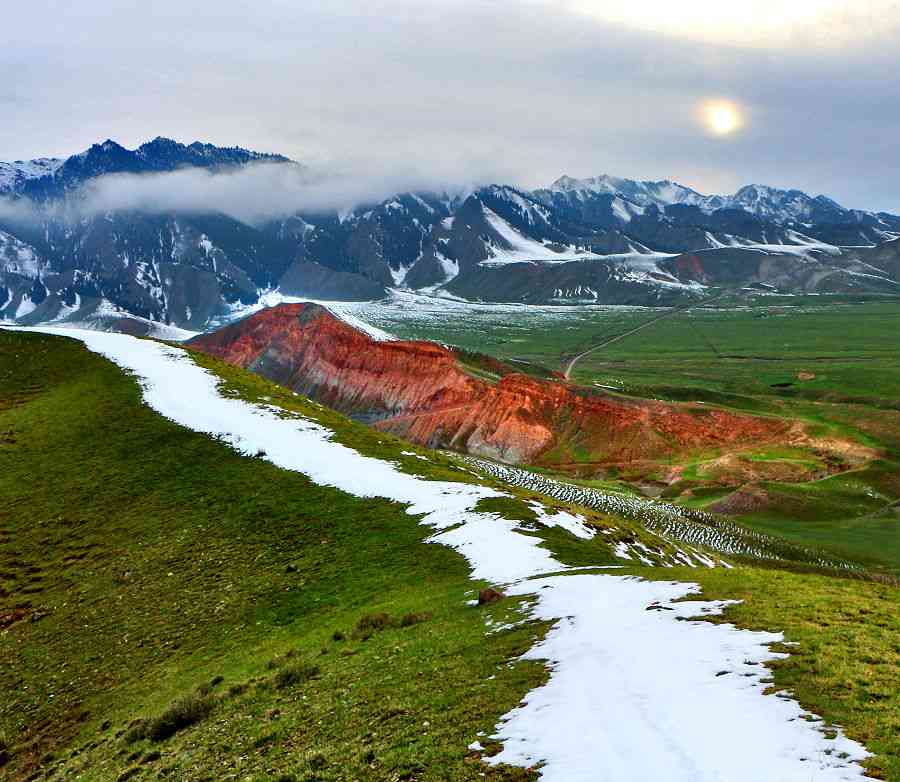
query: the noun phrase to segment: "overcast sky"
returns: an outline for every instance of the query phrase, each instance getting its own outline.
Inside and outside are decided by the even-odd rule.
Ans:
[[[407,171],[435,179],[514,182],[523,186],[545,185],[563,173],[581,177],[607,172],[634,178],[675,179],[705,192],[731,192],[743,183],[757,182],[827,193],[849,206],[900,211],[900,0],[741,0],[625,0],[599,3],[588,0],[370,0],[363,2],[284,0],[29,0],[4,7],[4,44],[0,48],[0,160],[71,154],[109,136],[129,147],[158,135],[280,152],[306,163],[390,174]],[[704,120],[703,105],[726,100],[739,112],[740,127],[717,136]]]

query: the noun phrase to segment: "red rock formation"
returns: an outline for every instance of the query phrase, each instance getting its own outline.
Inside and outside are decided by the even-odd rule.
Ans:
[[[684,280],[686,279],[701,282],[706,282],[708,277],[704,269],[702,261],[698,256],[691,254],[687,254],[677,257],[675,261],[676,267],[676,273],[679,279]]]
[[[786,438],[791,430],[790,423],[702,407],[629,399],[511,372],[494,383],[469,375],[453,350],[425,341],[375,341],[315,304],[292,304],[264,310],[243,321],[191,341],[191,347],[253,371],[331,407],[417,443],[494,457],[505,461],[553,464],[619,464],[642,460],[656,460],[697,452]]]

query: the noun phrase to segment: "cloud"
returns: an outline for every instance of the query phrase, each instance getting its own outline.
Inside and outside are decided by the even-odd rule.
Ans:
[[[432,0],[374,0],[365,4],[348,0],[156,0],[149,15],[137,0],[34,0],[6,8],[5,23],[15,34],[0,50],[9,104],[0,129],[0,159],[71,153],[111,136],[131,147],[157,135],[281,152],[310,165],[379,172],[428,171],[433,179],[504,180],[527,186],[546,184],[563,172],[582,176],[606,172],[636,178],[674,178],[703,191],[733,190],[750,181],[826,193],[853,207],[899,209],[896,187],[900,167],[900,52],[896,45],[900,6],[895,0],[801,0],[791,5],[792,20],[775,35],[766,27],[784,5],[771,0],[743,4],[708,0],[618,3],[580,0]],[[697,108],[712,98],[740,105],[746,121],[740,132],[712,140],[697,118]],[[752,16],[757,42],[747,41],[737,7]],[[682,24],[699,14],[706,25]]]
[[[40,213],[36,206],[30,201],[22,199],[15,199],[3,196],[0,196],[0,221],[15,224],[27,224],[35,221],[40,218]]]
[[[672,37],[766,49],[837,49],[876,39],[890,37],[897,31],[898,7],[896,0],[862,0],[854,3],[843,0],[754,0],[748,3],[713,0],[684,0],[674,3],[669,0],[644,0],[628,3],[611,3],[592,0],[562,0],[566,7],[595,19]]]
[[[183,212],[202,213],[221,212],[251,225],[301,212],[312,213],[346,210],[364,204],[377,203],[397,193],[410,190],[459,193],[472,187],[472,183],[457,179],[436,178],[433,174],[422,174],[412,170],[384,172],[353,170],[311,172],[295,164],[257,163],[229,172],[215,172],[194,168],[165,173],[107,175],[91,180],[68,199],[68,210],[71,216],[84,216],[118,210],[134,210],[148,213]]]

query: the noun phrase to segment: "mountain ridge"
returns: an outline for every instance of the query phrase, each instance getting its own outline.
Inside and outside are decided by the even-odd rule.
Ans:
[[[0,177],[0,194],[17,195],[40,201],[61,197],[90,179],[109,174],[120,173],[138,174],[174,171],[186,167],[219,170],[255,162],[294,163],[283,155],[256,152],[240,147],[221,147],[198,141],[186,145],[161,135],[131,150],[111,139],[94,144],[86,150],[63,159],[49,159],[55,164],[42,173],[12,181],[4,187],[4,180]],[[26,161],[32,165],[39,161]],[[12,165],[0,163],[0,173],[3,165]]]
[[[489,357],[470,355],[432,342],[375,340],[319,304],[300,303],[274,306],[233,324],[190,340],[189,347],[254,372],[311,399],[419,445],[448,448],[513,463],[529,463],[566,469],[568,462],[614,465],[669,458],[676,454],[748,443],[802,439],[802,431],[787,422],[701,407],[690,408],[654,401],[630,399],[578,388],[553,379],[530,375]],[[494,381],[484,380],[485,371],[498,378]],[[477,374],[467,368],[467,362],[481,370]]]
[[[355,207],[282,208],[288,215],[265,218],[251,225],[217,207],[142,211],[111,206],[102,213],[70,213],[58,207],[79,195],[83,186],[102,176],[124,174],[137,176],[191,170],[221,173],[262,165],[305,175],[308,168],[282,155],[158,137],[131,150],[109,139],[63,161],[51,159],[0,165],[0,181],[8,184],[0,211],[0,319],[27,324],[64,321],[83,324],[112,309],[136,318],[197,331],[240,312],[269,291],[318,299],[378,299],[394,288],[446,293],[478,301],[666,305],[703,296],[709,287],[765,286],[783,292],[868,292],[900,294],[897,256],[900,216],[845,209],[828,197],[758,185],[746,185],[731,196],[707,196],[670,180],[642,181],[604,175],[581,180],[563,175],[548,188],[528,190],[497,182],[457,195],[419,191],[398,192]]]

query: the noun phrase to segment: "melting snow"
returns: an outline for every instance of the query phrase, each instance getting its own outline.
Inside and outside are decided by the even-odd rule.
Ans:
[[[489,208],[484,207],[484,214],[487,221],[494,230],[508,246],[508,248],[493,247],[494,256],[481,263],[485,265],[491,265],[531,261],[554,262],[562,262],[601,257],[589,252],[576,250],[570,247],[565,248],[563,252],[556,252],[542,243],[525,236]]]
[[[18,320],[32,313],[37,308],[37,304],[34,303],[30,297],[27,294],[22,297],[14,315],[14,319]]]
[[[388,268],[395,286],[399,286],[403,283],[408,272],[411,267],[400,264],[398,270],[390,266]]]
[[[516,584],[511,594],[540,594],[532,617],[557,622],[545,639],[523,655],[526,660],[549,660],[553,673],[548,683],[525,697],[525,704],[507,714],[496,735],[505,748],[486,762],[530,766],[543,761],[541,778],[547,782],[633,782],[638,779],[677,782],[827,782],[865,779],[860,766],[838,757],[842,752],[857,760],[866,755],[862,747],[840,735],[833,741],[825,740],[819,723],[789,698],[762,695],[768,670],[760,664],[779,656],[767,649],[770,643],[781,640],[780,634],[756,633],[704,622],[684,622],[677,619],[720,613],[722,602],[671,602],[692,591],[683,583],[652,582],[617,576],[582,574],[552,577]]]
[[[575,536],[584,539],[591,539],[594,535],[593,530],[586,526],[584,518],[564,511],[558,511],[551,515],[539,501],[531,501],[528,503],[537,516],[538,522],[547,526],[557,526],[565,529]]]
[[[402,472],[393,464],[360,454],[332,440],[331,431],[301,416],[285,417],[281,409],[221,396],[217,378],[192,362],[185,350],[120,334],[44,328],[40,332],[74,337],[137,376],[146,403],[160,414],[188,428],[217,437],[242,453],[261,456],[274,464],[359,497],[385,497],[408,505],[408,512],[436,530],[429,540],[451,546],[469,559],[473,577],[506,584],[511,595],[535,595],[532,617],[555,623],[545,639],[526,653],[525,658],[550,662],[550,680],[504,717],[496,732],[505,749],[486,762],[530,766],[541,762],[540,777],[547,782],[631,782],[640,778],[676,782],[834,782],[865,779],[857,761],[867,755],[865,748],[841,735],[829,740],[821,724],[788,697],[763,696],[767,671],[760,663],[781,657],[767,647],[783,636],[679,619],[720,612],[726,602],[671,602],[699,591],[696,585],[599,574],[540,575],[567,570],[535,536],[521,534],[518,523],[474,509],[480,499],[504,495],[486,486],[422,479]],[[574,515],[541,511],[542,523],[556,523],[578,533],[580,522]]]

